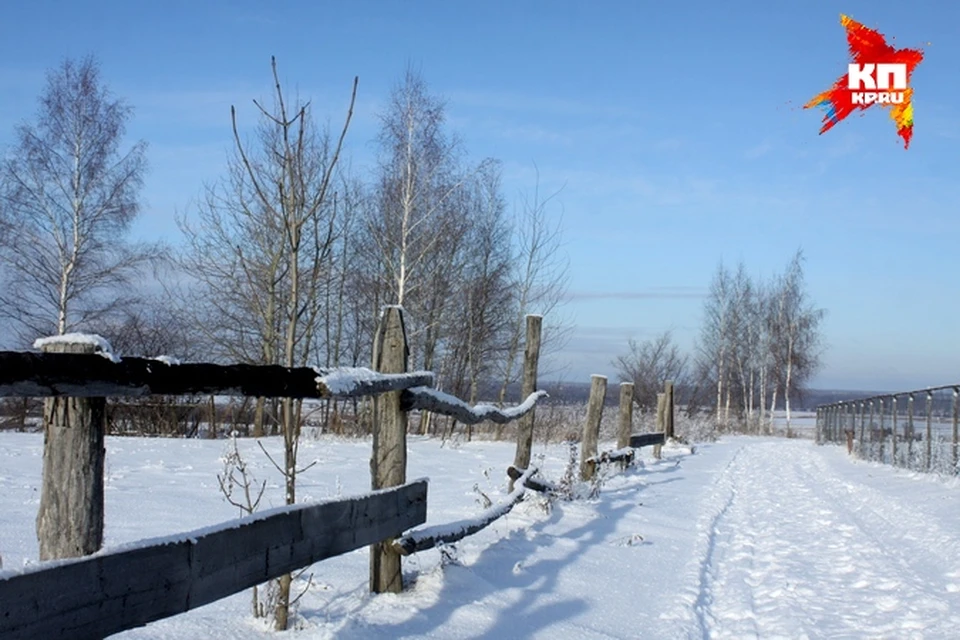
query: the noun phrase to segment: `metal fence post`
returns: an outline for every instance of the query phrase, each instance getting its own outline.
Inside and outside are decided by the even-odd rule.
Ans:
[[[925,467],[928,472],[931,469],[932,461],[932,418],[933,396],[932,392],[928,390],[927,395],[926,429],[925,463]]]
[[[958,435],[960,435],[960,430],[957,429],[960,424],[960,387],[953,387],[953,394],[952,433],[952,473],[957,474],[958,470],[958,464],[960,464],[960,442],[958,442]]]
[[[905,428],[905,437],[907,440],[907,447],[906,462],[905,466],[909,469],[913,467],[913,448],[915,436],[914,419],[914,393],[908,395],[908,422]]]
[[[884,463],[884,402],[882,397],[878,399],[878,431],[879,441],[876,460]]]
[[[893,466],[897,466],[897,438],[898,416],[897,398],[895,394],[892,398],[891,410],[892,412],[892,428],[891,433],[892,437],[891,442],[891,463]]]
[[[857,455],[862,461],[863,457],[863,438],[867,430],[867,403],[864,401],[860,401],[860,437],[857,443]]]

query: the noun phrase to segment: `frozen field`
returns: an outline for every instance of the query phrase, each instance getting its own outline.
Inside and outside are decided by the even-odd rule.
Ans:
[[[957,482],[849,460],[839,447],[818,447],[808,440],[737,437],[689,449],[670,449],[661,462],[644,457],[642,466],[608,477],[598,498],[552,504],[531,495],[508,516],[461,544],[447,561],[435,549],[404,561],[410,589],[401,595],[368,595],[366,548],[314,565],[311,586],[299,604],[298,638],[700,638],[954,638],[960,623],[960,486]],[[106,546],[211,525],[237,516],[216,488],[226,441],[108,438]],[[512,444],[479,442],[442,446],[438,440],[411,439],[408,478],[430,477],[428,525],[470,516],[481,510],[479,489],[495,502],[504,495],[504,470],[514,457]],[[0,552],[5,570],[16,570],[37,556],[34,522],[38,505],[42,436],[4,432],[0,437]],[[320,462],[302,477],[300,495],[305,501],[366,492],[369,485],[369,441],[305,440],[301,460]],[[279,637],[250,615],[249,593],[242,593],[203,608],[113,637],[170,639]],[[264,507],[277,506],[282,496],[276,472],[251,440],[240,444],[257,475],[269,481]],[[565,447],[536,445],[547,479],[558,480],[568,460]],[[277,451],[280,442],[267,439],[266,446]]]

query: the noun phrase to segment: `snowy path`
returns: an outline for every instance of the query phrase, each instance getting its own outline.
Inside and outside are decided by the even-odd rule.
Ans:
[[[685,449],[665,448],[665,460],[655,462],[644,449],[642,466],[608,476],[597,499],[546,504],[532,496],[499,522],[458,544],[452,562],[443,562],[437,549],[413,555],[403,565],[410,587],[402,594],[369,595],[367,588],[368,550],[362,549],[313,565],[313,584],[300,603],[299,630],[289,636],[298,640],[408,638],[477,638],[561,640],[751,638],[960,639],[960,482],[851,460],[840,446],[818,447],[810,441],[740,437],[700,446],[692,456]],[[110,546],[214,524],[237,517],[216,488],[225,442],[202,440],[107,438],[106,543]],[[428,439],[410,438],[408,478],[430,475],[428,525],[474,516],[482,507],[478,490],[496,501],[504,496],[503,468],[513,459],[513,444],[477,441],[453,446]],[[17,568],[37,557],[34,523],[39,497],[42,435],[0,433],[0,552],[7,568]],[[249,591],[118,636],[130,640],[278,638],[249,615]],[[300,478],[305,501],[362,493],[369,489],[369,441],[323,439],[303,442],[301,456],[319,463]],[[283,498],[279,477],[252,440],[240,443],[256,476],[268,480],[266,507]],[[567,463],[567,447],[538,445],[534,450],[547,478],[559,479]],[[279,439],[264,440],[278,456]]]
[[[702,504],[693,562],[687,567],[687,587],[673,619],[694,615],[696,625],[684,625],[686,637],[723,638],[937,638],[956,637],[960,626],[960,531],[956,527],[956,493],[928,478],[918,479],[880,467],[852,463],[833,448],[818,448],[807,442],[738,440],[739,445],[715,479],[715,487]],[[944,500],[955,505],[943,514]]]

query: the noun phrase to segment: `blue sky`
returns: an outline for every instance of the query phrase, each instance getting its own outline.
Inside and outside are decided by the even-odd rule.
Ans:
[[[671,328],[682,346],[691,347],[701,319],[702,294],[719,262],[742,262],[760,278],[782,269],[798,246],[806,252],[809,293],[827,311],[825,367],[812,386],[852,389],[898,390],[960,381],[958,234],[960,111],[960,3],[851,1],[756,2],[388,1],[345,2],[13,2],[4,8],[0,41],[0,146],[9,143],[14,123],[33,115],[45,72],[67,56],[98,55],[107,84],[137,109],[129,134],[148,141],[151,168],[144,192],[146,207],[134,235],[177,242],[176,214],[188,214],[203,185],[220,177],[230,143],[229,106],[237,105],[241,121],[253,122],[252,99],[269,95],[269,57],[276,54],[283,80],[313,102],[318,116],[341,122],[354,75],[360,78],[356,116],[347,140],[349,159],[360,172],[371,168],[378,112],[409,63],[420,70],[434,92],[447,98],[449,125],[475,160],[489,155],[503,161],[506,196],[511,203],[534,187],[535,164],[545,193],[562,188],[554,212],[562,212],[572,277],[569,311],[577,327],[562,357],[567,379],[586,381],[591,373],[615,375],[610,363],[632,337],[643,340]],[[914,75],[915,129],[910,149],[905,151],[886,112],[871,110],[818,137],[821,114],[800,107],[846,71],[847,53],[840,12],[882,31],[899,47],[923,47],[926,57]]]

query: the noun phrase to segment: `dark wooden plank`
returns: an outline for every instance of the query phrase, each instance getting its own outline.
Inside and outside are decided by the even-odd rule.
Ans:
[[[553,484],[530,477],[528,477],[524,483],[526,488],[543,493],[548,493],[556,490],[555,486]],[[526,470],[520,470],[511,465],[507,470],[508,477],[515,482],[521,478],[524,474]]]
[[[189,363],[171,365],[154,359],[126,357],[115,363],[99,354],[0,352],[0,397],[20,396],[29,397],[120,397],[158,395],[211,395],[306,398],[329,397],[356,397],[433,384],[433,373],[418,372],[397,376],[385,375],[362,369],[316,369],[309,367],[290,368],[272,365]]]
[[[427,482],[422,480],[365,496],[299,507],[240,521],[225,523],[219,528],[184,534],[157,544],[87,557],[0,578],[0,638],[100,638],[183,612],[233,594],[296,569],[395,536],[426,521]]]
[[[590,459],[595,463],[600,464],[618,462],[630,462],[634,459],[635,453],[631,447],[620,450],[606,451]]]
[[[640,448],[645,446],[658,445],[664,444],[665,440],[665,434],[661,432],[657,433],[653,433],[637,434],[630,437],[630,446],[634,448]]]

